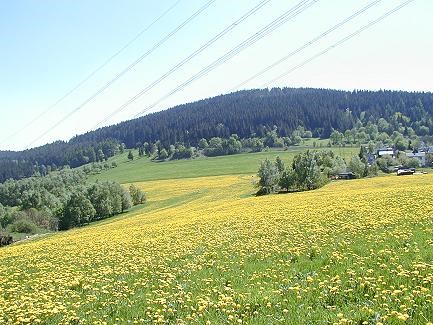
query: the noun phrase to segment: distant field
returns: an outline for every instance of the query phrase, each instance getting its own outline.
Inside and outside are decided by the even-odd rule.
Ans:
[[[255,174],[261,161],[266,158],[273,159],[278,155],[287,162],[291,161],[294,155],[308,148],[304,147],[293,147],[286,151],[280,151],[274,150],[266,152],[238,154],[237,155],[214,157],[203,157],[195,159],[161,162],[150,161],[147,157],[139,158],[137,149],[133,151],[135,159],[132,161],[128,161],[127,156],[128,151],[121,155],[111,158],[109,162],[116,161],[118,167],[90,177],[90,181],[101,180],[113,180],[121,183],[125,183],[151,180],[184,178],[225,175],[250,174]],[[345,148],[331,148],[338,154],[346,158],[350,158],[359,153],[359,148],[355,147],[349,147]]]
[[[137,184],[148,192],[149,204],[121,216],[85,227],[0,249],[0,323],[9,324],[122,324],[131,323],[190,324],[402,324],[427,324],[433,320],[433,206],[431,202],[433,175],[390,176],[350,181],[333,182],[316,191],[260,197],[252,197],[251,175],[230,175],[142,182]]]

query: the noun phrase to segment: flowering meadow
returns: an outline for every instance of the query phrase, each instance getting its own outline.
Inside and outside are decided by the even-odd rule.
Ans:
[[[149,203],[144,208],[92,225],[31,240],[0,249],[0,324],[126,324],[130,323],[205,324],[432,324],[433,316],[433,175],[414,175],[404,177],[390,176],[350,181],[332,182],[320,190],[298,193],[253,197],[252,176],[220,176],[135,183],[147,192]]]

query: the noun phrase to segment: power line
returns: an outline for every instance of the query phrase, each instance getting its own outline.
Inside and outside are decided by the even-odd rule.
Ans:
[[[252,80],[262,75],[275,67],[291,57],[317,42],[326,36],[344,25],[356,17],[360,15],[383,0],[375,0],[366,6],[356,12],[337,24],[306,43],[300,47],[279,59],[259,72],[250,77],[231,89],[229,92],[233,92],[246,84]]]
[[[164,100],[194,81],[202,77],[217,67],[233,57],[265,36],[288,21],[293,18],[313,4],[319,0],[314,0],[310,3],[309,0],[303,0],[280,16],[269,24],[243,42],[239,44],[234,48],[210,64],[195,75],[164,96],[134,116],[138,117],[147,111],[151,109]]]
[[[169,33],[165,37],[159,41],[151,48],[143,54],[137,59],[123,70],[120,72],[112,79],[83,102],[49,128],[30,143],[26,147],[31,147],[35,143],[62,123],[94,99],[124,75],[132,69],[145,58],[158,48],[200,14],[217,0],[209,0],[201,7],[188,18]]]
[[[278,80],[296,70],[304,66],[310,62],[326,53],[345,42],[361,33],[372,26],[404,7],[415,0],[408,0],[403,3],[395,7],[378,18],[365,25],[359,29],[340,40],[332,45],[313,56],[292,68],[279,75],[275,78],[269,81],[262,85],[262,87],[266,87],[270,84]]]
[[[304,0],[285,12],[280,16],[260,30],[228,52],[201,70],[196,74],[158,100],[134,116],[136,118],[157,105],[164,100],[191,83],[207,74],[215,68],[229,60],[242,51],[273,31],[288,21],[292,19],[315,3],[320,0]]]
[[[204,44],[183,60],[178,63],[168,71],[150,84],[143,89],[138,93],[107,116],[102,120],[95,125],[92,129],[96,129],[112,117],[117,114],[123,110],[166,78],[192,59],[199,54],[236,27],[249,17],[254,14],[272,0],[263,0],[254,7],[215,36]]]
[[[135,36],[106,60],[77,84],[71,89],[51,105],[38,115],[29,122],[5,139],[3,139],[0,143],[1,144],[20,133],[53,109],[59,104],[73,93],[96,74],[106,66],[139,38],[154,25],[173,9],[182,0],[177,0],[167,9],[153,21],[143,29]]]

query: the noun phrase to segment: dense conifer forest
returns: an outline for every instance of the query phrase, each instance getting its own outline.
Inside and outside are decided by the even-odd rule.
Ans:
[[[321,89],[311,89],[276,88],[269,90],[247,90],[203,100],[193,103],[177,106],[171,109],[90,132],[72,139],[70,143],[81,143],[87,141],[97,142],[110,138],[116,139],[131,147],[141,141],[153,142],[159,139],[165,146],[179,141],[196,145],[201,138],[227,137],[234,133],[243,138],[250,137],[253,132],[262,137],[267,130],[276,125],[281,136],[286,136],[300,125],[313,132],[313,136],[328,138],[332,128],[342,131],[352,128],[362,113],[368,118],[376,120],[382,117],[389,120],[397,111],[409,117],[413,123],[424,122],[428,127],[432,126],[433,102],[433,93],[393,91],[345,91]]]
[[[385,132],[391,137],[394,131],[406,136],[412,133],[423,137],[423,141],[431,139],[433,132],[433,94],[420,92],[390,91],[345,91],[325,89],[298,88],[272,88],[241,91],[177,106],[167,110],[99,129],[73,138],[68,142],[57,142],[21,152],[0,151],[0,182],[10,178],[18,179],[27,177],[37,173],[44,175],[48,170],[67,165],[75,167],[91,162],[103,161],[125,148],[139,147],[145,143],[157,143],[161,148],[180,143],[186,146],[199,146],[201,140],[216,137],[227,139],[234,133],[241,139],[252,138],[263,138],[271,131],[276,131],[279,137],[290,137],[299,126],[311,132],[312,137],[329,138],[334,130],[343,133],[348,130],[358,130],[369,123],[378,126],[378,132]]]

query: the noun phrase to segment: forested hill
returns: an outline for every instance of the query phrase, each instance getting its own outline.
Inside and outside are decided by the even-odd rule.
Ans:
[[[376,120],[381,117],[388,119],[396,112],[400,112],[416,121],[430,118],[430,125],[433,114],[433,93],[393,91],[355,91],[351,92],[335,90],[302,88],[275,88],[270,90],[247,90],[177,106],[173,108],[121,123],[81,135],[71,140],[71,143],[96,142],[109,138],[117,139],[128,147],[133,147],[139,142],[153,142],[159,139],[165,146],[179,141],[195,145],[202,138],[208,139],[215,136],[226,137],[236,132],[241,138],[250,137],[253,132],[258,136],[262,136],[276,125],[280,136],[286,136],[300,125],[313,132],[314,136],[328,138],[332,128],[342,131],[352,128],[361,115]]]
[[[75,137],[68,142],[59,141],[36,148],[20,152],[0,151],[0,182],[10,178],[18,179],[30,176],[36,172],[44,174],[51,169],[65,165],[76,167],[89,162],[101,161],[113,155],[119,150],[123,150],[122,142],[128,148],[137,147],[145,142],[154,143],[159,140],[160,145],[167,147],[180,141],[189,146],[196,146],[201,138],[209,139],[213,137],[226,138],[235,133],[241,138],[247,138],[252,136],[261,137],[271,130],[276,130],[279,136],[289,136],[294,129],[301,126],[315,137],[328,138],[333,129],[344,131],[352,128],[356,125],[366,125],[368,121],[377,124],[382,118],[395,124],[395,129],[411,129],[419,135],[431,136],[433,131],[433,94],[420,92],[388,91],[346,91],[323,89],[299,88],[275,88],[270,90],[264,89],[248,90],[232,93],[177,106],[167,110],[93,131]]]

